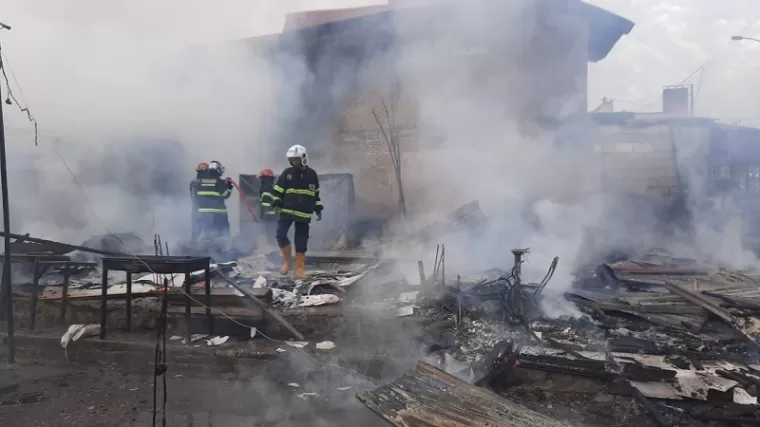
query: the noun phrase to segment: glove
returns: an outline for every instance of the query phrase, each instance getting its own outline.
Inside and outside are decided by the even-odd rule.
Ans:
[[[229,189],[233,189],[234,187],[233,183],[232,182],[231,178],[225,178],[225,181],[227,185],[228,190]]]
[[[321,221],[322,219],[322,215],[321,211],[316,213],[316,221]]]

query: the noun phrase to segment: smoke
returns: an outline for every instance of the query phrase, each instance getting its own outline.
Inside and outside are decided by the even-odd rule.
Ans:
[[[710,199],[708,189],[700,184],[708,176],[703,147],[694,142],[701,137],[688,130],[673,138],[678,149],[675,167],[694,230],[683,230],[662,220],[672,201],[626,195],[624,191],[605,192],[604,173],[610,174],[595,146],[608,138],[593,124],[570,118],[585,111],[587,52],[585,21],[573,18],[577,7],[526,1],[505,2],[439,2],[440,7],[409,9],[394,15],[394,32],[399,41],[396,51],[383,57],[399,69],[402,100],[396,105],[399,135],[409,130],[408,123],[415,123],[416,138],[402,139],[403,179],[410,216],[394,225],[400,237],[454,211],[457,207],[476,199],[490,219],[486,232],[468,233],[453,231],[434,237],[433,243],[446,243],[447,271],[455,273],[498,267],[504,270],[512,266],[511,248],[529,247],[533,250],[523,271],[528,281],[540,280],[554,255],[561,260],[548,290],[560,291],[569,287],[577,274],[613,252],[622,251],[631,255],[654,248],[665,248],[679,256],[690,256],[735,267],[756,265],[756,257],[743,246],[736,216],[723,209],[705,208],[704,201]],[[419,255],[422,248],[415,246],[410,252]],[[666,161],[675,161],[668,148]],[[433,254],[425,254],[429,266]]]
[[[194,176],[193,168],[200,161],[220,160],[226,167],[226,175],[235,178],[241,173],[255,173],[264,167],[281,168],[283,147],[293,142],[291,132],[305,107],[302,89],[313,77],[300,52],[276,52],[277,37],[250,38],[257,35],[280,31],[285,13],[303,5],[291,3],[275,7],[264,2],[233,1],[217,6],[199,2],[170,2],[157,9],[151,2],[132,2],[127,9],[105,2],[78,0],[63,7],[49,1],[12,1],[3,8],[1,20],[14,28],[0,33],[14,96],[30,108],[40,125],[39,147],[33,146],[34,132],[24,113],[5,105],[10,170],[10,189],[12,230],[40,237],[77,242],[98,234],[134,232],[146,239],[158,231],[168,241],[184,240],[189,236],[190,218],[189,182]],[[236,226],[239,208],[235,196],[228,201],[231,223]],[[339,2],[324,1],[311,7],[345,6]]]
[[[409,12],[396,20],[396,27],[406,44],[401,53],[400,66],[405,89],[414,90],[418,103],[419,145],[404,152],[405,171],[404,183],[410,188],[426,188],[409,196],[412,212],[423,212],[412,222],[424,222],[427,215],[444,215],[470,200],[479,200],[482,209],[491,219],[488,231],[476,237],[440,236],[439,240],[452,242],[447,247],[447,263],[456,269],[510,268],[512,261],[510,249],[530,246],[532,252],[524,271],[528,278],[540,279],[554,255],[561,259],[553,282],[569,285],[573,271],[582,262],[589,229],[606,221],[607,200],[591,194],[598,169],[583,140],[574,142],[578,148],[558,148],[555,143],[556,130],[543,123],[585,111],[586,45],[580,20],[571,19],[576,9],[560,10],[531,1],[507,2],[485,2],[475,1],[419,12]]]

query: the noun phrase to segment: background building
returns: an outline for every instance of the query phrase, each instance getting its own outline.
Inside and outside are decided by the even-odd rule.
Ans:
[[[388,139],[401,153],[401,171],[408,207],[411,213],[424,213],[426,181],[414,179],[430,150],[440,150],[446,137],[444,128],[436,135],[436,126],[425,113],[425,105],[442,104],[463,96],[455,90],[466,82],[473,97],[477,97],[480,80],[483,93],[504,99],[501,114],[520,124],[521,132],[531,134],[542,127],[542,123],[587,111],[587,63],[603,60],[621,36],[631,31],[633,23],[621,17],[577,0],[538,0],[526,2],[502,2],[476,0],[468,2],[418,2],[350,9],[305,12],[289,15],[279,44],[284,52],[305,58],[313,78],[300,92],[304,108],[287,134],[282,134],[283,145],[307,138],[323,170],[353,174],[356,191],[356,214],[360,217],[389,218],[399,213],[398,189]]]

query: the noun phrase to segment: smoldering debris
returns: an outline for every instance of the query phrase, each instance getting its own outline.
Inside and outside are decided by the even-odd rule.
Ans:
[[[482,425],[508,427],[531,425],[546,427],[570,427],[566,424],[556,421],[476,387],[445,373],[424,362],[419,362],[415,368],[394,382],[370,391],[358,394],[359,400],[390,423],[398,426],[409,425],[417,425],[418,420],[424,420],[425,425],[467,426]],[[456,397],[457,404],[442,398],[444,396]]]
[[[760,297],[758,272],[738,271],[671,256],[658,250],[633,259],[598,265],[553,304],[566,304],[579,314],[575,316],[553,316],[542,309],[544,299],[556,297],[541,294],[557,264],[556,258],[543,281],[535,284],[523,283],[519,274],[522,251],[514,251],[516,262],[511,271],[489,278],[437,280],[429,285],[436,287],[422,303],[421,315],[435,319],[421,339],[429,354],[424,360],[461,381],[490,389],[501,396],[551,416],[553,407],[571,407],[584,401],[579,383],[590,381],[597,385],[589,387],[585,398],[594,405],[624,405],[632,411],[649,417],[655,425],[713,425],[716,420],[755,424],[760,371],[757,340],[760,336]],[[631,422],[631,414],[610,409],[619,421]],[[438,400],[446,401],[449,392],[437,391]],[[370,402],[369,407],[379,413],[385,411]],[[503,420],[493,425],[510,425]],[[358,396],[365,402],[369,395]],[[422,378],[413,372],[411,378]],[[566,382],[561,378],[576,378]]]
[[[269,318],[273,318],[293,336],[300,340],[304,338],[279,312],[296,319],[307,310],[312,310],[311,314],[319,315],[319,309],[340,305],[349,289],[354,287],[384,263],[377,257],[364,257],[362,262],[340,263],[353,259],[339,256],[310,256],[310,260],[324,268],[310,270],[308,277],[302,281],[278,274],[279,269],[267,255],[252,255],[232,261],[211,264],[208,278],[204,269],[184,274],[131,274],[109,270],[106,282],[98,263],[73,261],[68,254],[87,253],[95,257],[121,255],[113,247],[93,248],[37,239],[24,235],[14,235],[14,256],[33,267],[35,272],[23,278],[29,282],[15,287],[15,298],[24,301],[32,301],[30,327],[34,328],[38,310],[37,301],[45,307],[57,304],[60,308],[59,320],[65,324],[74,313],[78,323],[101,323],[96,314],[101,304],[105,282],[109,316],[117,316],[117,323],[125,321],[129,331],[130,324],[121,318],[121,313],[133,311],[134,326],[154,328],[156,315],[161,311],[161,296],[166,285],[168,312],[176,322],[190,299],[192,315],[206,312],[207,320],[216,316],[218,322],[232,321],[222,331],[225,335],[255,337],[251,330],[260,326]],[[45,313],[41,317],[48,321],[53,317]],[[95,244],[103,239],[95,238],[88,242]],[[264,330],[265,337],[270,335],[271,330]],[[252,325],[241,329],[235,325]],[[206,296],[207,280],[210,294]],[[210,314],[205,304],[212,308]]]
[[[239,342],[270,336],[261,320],[265,314],[244,303],[250,293],[290,322],[306,318],[295,329],[354,308],[369,313],[369,305],[356,305],[354,292],[372,281],[377,303],[389,310],[388,318],[403,324],[425,324],[419,338],[424,363],[394,384],[413,387],[402,404],[411,409],[439,395],[431,416],[441,417],[449,398],[444,390],[416,387],[431,378],[473,397],[473,406],[494,399],[529,418],[541,413],[552,422],[574,422],[597,425],[643,422],[698,426],[725,419],[748,421],[757,409],[760,368],[757,340],[760,336],[760,275],[753,271],[740,271],[657,252],[592,267],[560,295],[553,291],[554,272],[562,260],[553,258],[541,275],[527,278],[522,271],[526,249],[513,250],[514,265],[501,271],[489,271],[477,276],[445,276],[444,247],[430,277],[417,284],[376,281],[384,259],[312,269],[307,279],[295,281],[270,270],[278,268],[265,256],[252,256],[211,266],[211,305],[251,328],[215,330],[213,335],[199,335],[221,350],[244,354]],[[305,338],[279,343],[272,348],[274,355],[307,352],[317,357],[334,357],[353,348],[323,322],[318,332],[301,330]],[[89,265],[70,272],[67,304],[97,306],[102,289],[97,265]],[[151,274],[132,278],[133,305],[146,310],[154,319],[160,310],[165,277]],[[40,283],[39,300],[63,304],[62,274],[53,268]],[[174,276],[174,285],[189,281],[191,297],[204,302],[205,273]],[[122,279],[115,277],[108,290],[110,309],[122,312],[127,286]],[[181,314],[188,299],[180,285],[166,288],[169,314]],[[575,408],[596,405],[608,416],[602,421],[589,421],[593,411],[580,411],[576,419],[559,409]],[[393,391],[386,389],[369,392],[358,390],[364,402]],[[21,286],[16,297],[29,299],[30,288]],[[203,314],[204,306],[192,305],[193,314]],[[387,407],[372,408],[387,417]],[[78,317],[77,323],[93,323]],[[361,333],[361,339],[374,339]]]

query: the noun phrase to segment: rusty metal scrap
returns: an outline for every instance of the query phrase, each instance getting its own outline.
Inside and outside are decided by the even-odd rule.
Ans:
[[[122,256],[122,253],[101,250],[87,247],[63,243],[50,240],[35,238],[28,235],[21,235],[13,233],[8,233],[11,238],[16,239],[11,245],[11,252],[16,254],[33,253],[51,253],[61,255],[76,251],[80,251],[99,255],[112,256]],[[0,231],[0,237],[5,236],[4,232]]]
[[[568,425],[527,409],[484,389],[474,386],[424,362],[418,362],[416,368],[403,375],[395,381],[372,390],[357,394],[357,398],[370,409],[391,424],[400,427],[435,427],[439,426],[456,427],[484,426],[499,427],[569,427]]]

